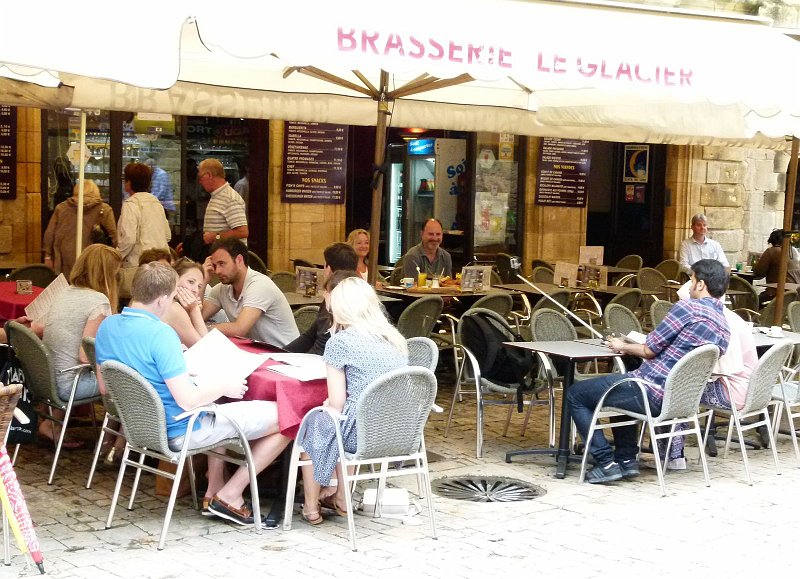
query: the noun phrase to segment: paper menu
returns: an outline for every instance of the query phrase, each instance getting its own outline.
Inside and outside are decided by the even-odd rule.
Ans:
[[[322,356],[313,354],[297,353],[274,353],[268,355],[271,359],[283,363],[275,365],[271,365],[266,369],[303,381],[322,379],[327,378],[327,367]]]
[[[566,262],[556,262],[554,270],[553,283],[560,286],[569,287],[576,287],[578,276],[578,266],[574,264]]]
[[[30,319],[39,322],[43,322],[56,298],[70,286],[62,272],[58,277],[47,286],[42,293],[33,300],[25,309],[25,315]]]
[[[578,264],[603,265],[604,251],[604,246],[580,246]]]
[[[239,348],[217,329],[214,329],[183,353],[188,372],[196,384],[201,386],[205,384],[218,383],[222,381],[239,382],[243,381],[268,359],[268,354],[247,352]]]

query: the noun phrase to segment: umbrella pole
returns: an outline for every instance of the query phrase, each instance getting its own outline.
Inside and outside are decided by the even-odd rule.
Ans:
[[[783,226],[784,235],[782,241],[781,253],[775,301],[774,317],[770,325],[782,326],[783,322],[783,313],[784,295],[790,247],[790,242],[794,209],[794,202],[798,168],[798,151],[800,144],[797,137],[793,137],[792,141],[790,162],[789,162],[786,185]]]
[[[388,88],[388,75],[387,71],[381,71],[380,80],[380,87],[377,113],[376,134],[374,157],[374,171],[378,171],[373,180],[372,203],[370,226],[370,247],[368,265],[368,280],[370,284],[375,285],[377,273],[378,252],[383,198],[383,174],[382,169],[385,159],[387,132],[387,118],[389,114],[388,103],[384,98]]]
[[[84,209],[83,200],[84,194],[85,172],[84,152],[86,149],[86,112],[82,110],[81,113],[80,136],[79,157],[79,171],[77,212],[76,233],[76,250],[75,254],[76,260],[82,251],[83,225],[83,217]]]

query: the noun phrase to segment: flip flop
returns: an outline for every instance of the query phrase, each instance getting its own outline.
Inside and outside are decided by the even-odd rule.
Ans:
[[[316,526],[322,524],[324,520],[319,510],[310,512],[307,513],[304,509],[301,512],[303,518],[309,525]]]
[[[348,512],[344,509],[342,509],[335,503],[335,495],[331,495],[320,499],[320,506],[329,510],[334,511],[340,516],[347,516]]]

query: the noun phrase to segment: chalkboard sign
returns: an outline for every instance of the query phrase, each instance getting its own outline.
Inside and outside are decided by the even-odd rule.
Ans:
[[[17,135],[17,111],[16,107],[5,105],[0,105],[0,199],[16,199],[16,167],[17,147],[16,143]]]
[[[584,140],[554,138],[544,137],[542,143],[539,162],[535,200],[536,205],[582,207],[586,205],[587,180],[590,168],[591,154],[590,141]]]

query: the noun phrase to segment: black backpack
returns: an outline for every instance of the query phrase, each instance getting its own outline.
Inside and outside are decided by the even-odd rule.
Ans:
[[[483,378],[503,386],[517,389],[517,403],[519,412],[523,412],[523,392],[533,389],[533,381],[530,376],[535,364],[531,352],[518,348],[504,346],[502,342],[523,341],[500,315],[493,311],[482,308],[474,308],[462,315],[460,332],[462,343],[476,358]]]

